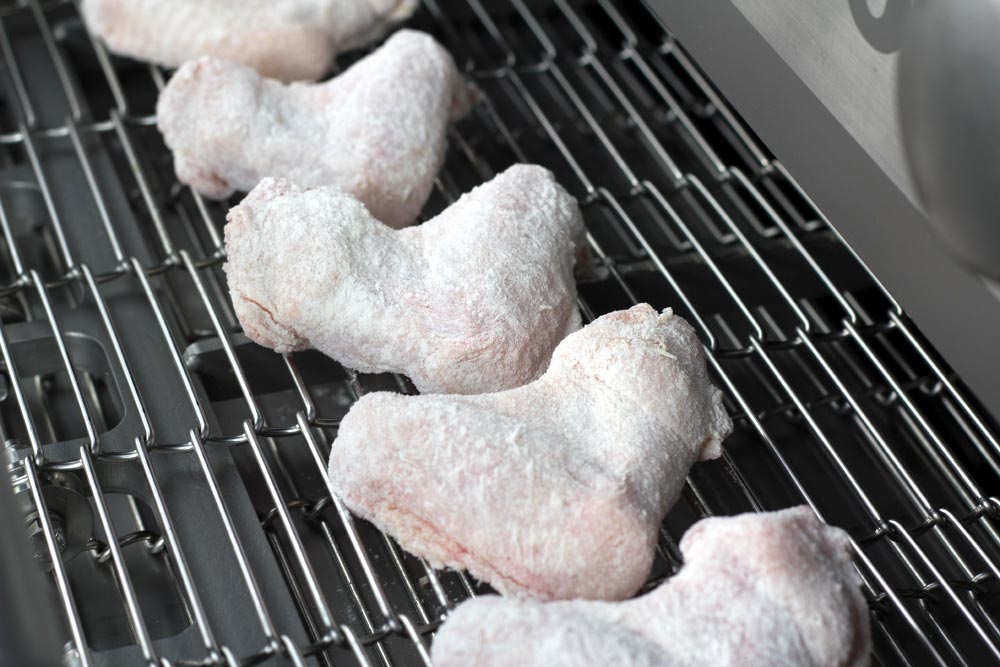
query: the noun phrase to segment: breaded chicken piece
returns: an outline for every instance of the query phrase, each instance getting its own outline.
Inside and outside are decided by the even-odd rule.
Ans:
[[[437,566],[467,571],[502,592],[543,599],[584,598],[618,600],[634,594],[649,575],[660,523],[679,495],[692,463],[720,456],[722,441],[733,428],[719,392],[709,380],[703,349],[692,327],[681,317],[643,305],[601,317],[564,340],[555,350],[549,369],[536,381],[520,388],[479,396],[407,396],[382,392],[363,396],[343,419],[331,452],[329,471],[333,488],[351,510],[393,536],[405,549]]]
[[[465,113],[474,97],[447,51],[429,35],[405,29],[396,33],[383,46],[332,80],[321,84],[285,84],[261,77],[249,67],[221,60],[203,59],[185,64],[171,79],[158,101],[158,124],[167,145],[173,150],[177,178],[209,197],[225,198],[235,190],[249,191],[264,177],[286,178],[303,187],[335,185],[360,199],[378,219],[396,229],[414,222],[433,187],[434,179],[444,160],[449,119]]]
[[[545,369],[558,342],[580,326],[573,267],[585,234],[578,203],[541,166],[516,165],[468,193],[435,218],[417,227],[395,231],[377,221],[358,200],[333,188],[303,189],[283,181],[265,179],[242,203],[230,211],[225,231],[228,262],[225,268],[236,313],[250,339],[280,352],[314,347],[349,367],[365,372],[397,372],[409,376],[421,392],[479,393],[516,387],[537,378]]]
[[[205,56],[211,56],[245,64],[265,76],[286,81],[318,79],[328,72],[337,54],[377,39],[393,25],[407,19],[419,4],[418,0],[82,0],[81,13],[91,31],[102,38],[113,52],[171,67]]]
[[[807,506],[777,512],[705,519],[694,526],[680,542],[685,564],[680,573],[643,597],[621,603],[574,601],[544,603],[487,596],[466,601],[456,609],[436,635],[433,646],[434,667],[701,667],[865,667],[871,652],[870,623],[858,576],[851,564],[851,549],[847,533],[821,523]]]

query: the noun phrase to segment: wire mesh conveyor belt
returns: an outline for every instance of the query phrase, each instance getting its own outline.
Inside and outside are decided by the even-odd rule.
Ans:
[[[434,571],[367,524],[353,519],[326,486],[326,458],[340,419],[358,395],[378,389],[413,390],[403,377],[357,375],[311,351],[280,356],[251,344],[240,332],[225,289],[223,227],[227,203],[207,201],[178,183],[154,122],[155,99],[170,73],[112,56],[87,32],[69,0],[0,1],[0,351],[4,365],[0,426],[20,497],[54,511],[33,517],[37,550],[65,549],[50,565],[50,597],[64,620],[70,665],[428,665],[433,631],[455,604],[486,589],[462,574]],[[425,214],[429,216],[516,160],[549,166],[583,205],[595,267],[580,283],[580,306],[587,319],[640,302],[673,307],[698,328],[737,426],[720,461],[698,465],[662,531],[651,587],[679,568],[677,540],[698,517],[810,503],[828,521],[850,531],[871,612],[878,665],[993,664],[1000,660],[998,596],[1000,446],[994,428],[892,298],[660,24],[637,2],[426,0],[411,25],[436,34],[486,94],[478,107],[451,130],[448,160]]]

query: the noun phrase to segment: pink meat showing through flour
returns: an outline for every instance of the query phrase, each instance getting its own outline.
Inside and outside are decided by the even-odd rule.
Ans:
[[[334,188],[303,189],[286,182],[266,178],[241,204],[230,211],[225,231],[228,262],[225,267],[235,311],[248,337],[279,352],[315,348],[351,368],[365,372],[397,372],[409,376],[421,392],[474,393],[502,390],[529,382],[543,373],[558,342],[580,325],[572,267],[585,238],[582,217],[576,200],[558,185],[550,172],[538,166],[516,165],[466,194],[435,218],[419,226],[395,231],[376,220],[357,199]]]
[[[364,395],[342,420],[331,452],[329,470],[332,487],[352,511],[392,535],[405,549],[437,566],[465,570],[504,593],[544,599],[622,599],[635,593],[648,577],[660,523],[678,497],[692,463],[721,455],[721,442],[733,428],[719,392],[709,380],[703,349],[692,327],[681,317],[643,305],[601,317],[561,342],[545,374],[533,383],[506,391],[476,396],[410,396],[381,392]]]
[[[81,13],[91,31],[103,39],[112,52],[173,67],[206,55],[241,63],[257,70],[261,75],[285,81],[318,79],[328,72],[337,53],[376,40],[391,27],[410,17],[420,0],[82,0]]]
[[[455,610],[433,639],[433,664],[438,667],[701,667],[865,667],[870,661],[871,641],[867,606],[860,590],[861,581],[851,564],[852,549],[846,532],[823,524],[807,506],[777,512],[705,519],[692,527],[680,543],[684,564],[680,572],[647,595],[621,603],[578,601],[543,603],[486,596],[466,601]]]
[[[158,101],[158,124],[168,147],[172,149],[178,179],[209,197],[225,198],[237,190],[249,191],[264,177],[286,178],[303,187],[334,185],[360,199],[380,221],[397,229],[415,222],[444,160],[449,120],[465,114],[476,95],[457,70],[450,54],[428,34],[404,29],[394,34],[384,45],[330,81],[319,84],[286,84],[261,77],[251,67],[208,57],[184,64],[170,80]]]

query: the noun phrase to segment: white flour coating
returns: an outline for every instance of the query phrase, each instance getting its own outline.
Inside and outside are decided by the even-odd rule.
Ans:
[[[358,200],[333,188],[303,189],[284,181],[265,179],[241,204],[231,209],[225,230],[228,261],[225,268],[236,313],[250,339],[280,352],[313,347],[351,368],[366,372],[397,372],[409,376],[421,392],[479,393],[510,388],[533,380],[544,371],[558,342],[580,325],[572,267],[585,235],[577,201],[558,185],[550,171],[536,166],[516,165],[466,194],[435,218],[419,226],[395,231],[379,223]]]
[[[694,526],[680,542],[685,564],[680,573],[643,597],[620,603],[577,601],[543,603],[486,596],[466,601],[454,611],[434,639],[432,650],[434,667],[853,667],[869,665],[871,641],[867,606],[860,591],[860,579],[851,565],[851,549],[846,532],[821,523],[807,506],[778,512],[705,519]]]
[[[102,38],[113,52],[173,67],[203,56],[212,56],[246,64],[266,76],[286,81],[318,79],[328,72],[337,53],[376,40],[393,25],[407,19],[419,4],[418,0],[82,0],[82,14],[91,31]]]
[[[498,393],[473,396],[407,396],[381,392],[363,396],[344,417],[332,448],[329,470],[333,488],[352,511],[395,537],[405,549],[439,567],[467,570],[501,592],[544,599],[622,599],[635,593],[649,574],[659,525],[677,498],[692,463],[721,456],[721,442],[733,428],[719,390],[711,385],[702,348],[693,328],[682,318],[644,305],[602,316],[558,345],[547,372],[532,384]]]
[[[284,83],[260,77],[249,67],[221,60],[203,59],[185,64],[171,79],[158,101],[158,123],[167,145],[173,150],[178,179],[210,197],[224,198],[236,190],[249,191],[264,177],[286,178],[303,187],[335,185],[359,198],[380,221],[397,228],[413,223],[425,202],[444,159],[448,121],[466,112],[475,95],[457,70],[450,54],[428,34],[404,29],[394,34],[385,44],[334,79],[320,84]]]

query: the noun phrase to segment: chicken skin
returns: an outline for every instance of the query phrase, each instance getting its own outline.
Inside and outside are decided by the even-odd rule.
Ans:
[[[860,590],[860,579],[851,564],[851,549],[847,533],[821,523],[807,506],[777,512],[705,519],[694,526],[680,542],[685,564],[680,573],[643,597],[620,603],[573,601],[544,603],[487,596],[466,601],[453,612],[433,641],[433,664],[438,667],[668,667],[863,667],[869,664],[871,641],[867,608]]]
[[[257,70],[261,75],[286,81],[318,79],[328,72],[337,53],[376,40],[393,25],[407,19],[418,5],[418,0],[82,0],[81,13],[92,32],[102,38],[113,52],[171,67],[205,56],[213,56],[244,64]]]
[[[543,599],[584,598],[618,600],[634,594],[649,575],[660,523],[679,495],[692,463],[721,456],[721,442],[733,428],[719,392],[709,381],[703,349],[692,327],[681,317],[643,305],[602,316],[558,345],[546,374],[533,383],[508,391],[476,396],[407,396],[381,392],[363,396],[342,420],[331,453],[329,471],[333,488],[351,510],[397,539],[403,548],[439,567],[466,570],[504,593]]]
[[[408,375],[421,392],[478,393],[506,389],[532,381],[544,371],[558,342],[580,326],[573,267],[585,234],[578,202],[557,184],[551,172],[538,166],[516,165],[466,194],[435,218],[419,226],[395,231],[377,221],[358,200],[334,188],[303,189],[284,181],[266,179],[240,204],[230,211],[225,229],[229,286],[237,316],[251,339],[278,352],[315,348],[351,368],[365,372],[396,372]]]
[[[158,124],[167,145],[173,150],[177,178],[210,198],[225,198],[235,190],[249,191],[264,177],[286,178],[303,187],[335,185],[360,199],[380,221],[398,229],[414,222],[433,187],[434,179],[444,160],[449,119],[464,114],[475,96],[455,67],[450,54],[429,35],[405,29],[396,33],[380,48],[332,80],[321,84],[285,84],[261,77],[247,66],[215,59],[201,59],[181,66],[162,93],[158,105]]]

